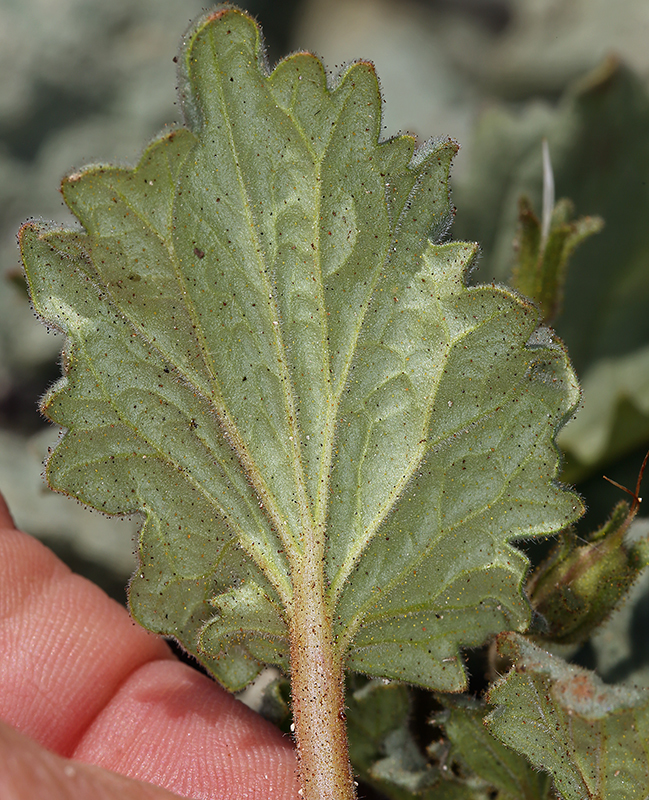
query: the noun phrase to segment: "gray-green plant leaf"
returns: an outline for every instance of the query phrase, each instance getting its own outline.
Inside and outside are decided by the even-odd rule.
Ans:
[[[476,237],[484,250],[478,272],[481,279],[507,280],[514,255],[512,244],[516,233],[518,197],[528,195],[536,209],[541,207],[542,186],[541,139],[548,138],[557,196],[571,198],[578,214],[599,215],[605,222],[605,229],[573,254],[566,279],[563,312],[555,328],[567,345],[580,377],[601,359],[621,356],[649,344],[649,317],[646,312],[649,295],[649,272],[646,267],[649,250],[649,229],[647,223],[649,144],[649,96],[645,79],[635,73],[613,56],[569,88],[555,106],[535,100],[515,112],[502,107],[491,107],[480,120],[472,148],[473,162],[456,191],[458,235]],[[636,439],[636,447],[647,439],[643,438]]]
[[[462,798],[466,800],[487,800],[496,796],[501,800],[548,800],[552,795],[551,777],[535,768],[525,758],[504,745],[490,734],[483,724],[483,719],[488,710],[486,706],[463,695],[438,695],[436,699],[446,708],[434,716],[434,723],[443,730],[444,738],[433,740],[426,758],[410,728],[412,698],[409,688],[402,683],[363,679],[353,675],[349,677],[346,707],[351,762],[357,775],[392,800],[411,800],[413,796],[427,800],[439,800],[443,798]]]
[[[649,756],[647,752],[649,737],[649,693],[625,686],[606,686],[593,672],[569,665],[560,658],[549,654],[517,634],[504,634],[499,642],[500,652],[516,661],[511,671],[489,690],[488,701],[498,707],[485,719],[489,730],[506,745],[523,754],[535,765],[553,775],[557,792],[566,800],[645,798],[649,792]]]
[[[571,457],[571,479],[578,479],[598,465],[616,458],[630,451],[649,436],[649,345],[619,357],[602,359],[585,373],[582,383],[583,397],[581,410],[573,422],[562,430],[559,439],[561,446]]]
[[[455,698],[449,696],[440,698],[446,709],[437,716],[436,721],[442,728],[451,745],[446,754],[445,773],[450,780],[461,781],[470,786],[480,787],[486,796],[494,796],[489,792],[498,791],[498,800],[547,800],[551,795],[552,788],[549,776],[533,767],[528,760],[496,739],[485,727],[484,720],[487,710],[483,704],[463,696]],[[445,742],[441,747],[448,747]]]
[[[525,195],[519,198],[519,221],[516,245],[517,256],[512,275],[511,285],[523,294],[537,302],[541,310],[543,323],[551,324],[560,312],[567,266],[571,254],[582,241],[601,230],[604,221],[597,217],[583,217],[572,221],[573,207],[569,200],[564,199],[557,202],[548,214],[548,233],[544,240],[541,222],[536,216],[529,200]]]
[[[135,170],[94,165],[63,180],[63,197],[84,228],[66,232],[35,223],[24,226],[20,240],[36,313],[68,334],[64,378],[43,401],[47,415],[69,429],[46,466],[51,486],[107,513],[142,513],[140,567],[130,586],[131,611],[148,628],[175,637],[227,686],[240,689],[266,661],[288,668],[293,591],[301,580],[307,542],[323,542],[327,607],[331,610],[337,651],[351,669],[452,692],[466,685],[459,647],[479,644],[495,632],[526,627],[530,613],[520,589],[528,561],[510,542],[562,529],[582,511],[579,499],[554,482],[558,458],[553,435],[579,399],[576,381],[564,350],[537,328],[537,310],[503,287],[465,287],[465,273],[475,258],[475,245],[440,242],[452,218],[446,181],[455,143],[433,140],[416,151],[411,136],[379,143],[381,112],[377,80],[371,65],[360,61],[329,85],[321,62],[310,54],[296,53],[268,72],[255,22],[237,10],[223,7],[193,26],[180,53],[181,93],[188,126],[152,142]]]
[[[410,693],[405,684],[375,680],[366,681],[358,676],[351,676],[346,698],[348,731],[351,762],[355,772],[361,779],[371,784],[392,800],[409,800],[414,792],[419,796],[428,797],[427,790],[436,785],[439,779],[439,772],[432,768],[419,748],[408,726],[411,709]]]

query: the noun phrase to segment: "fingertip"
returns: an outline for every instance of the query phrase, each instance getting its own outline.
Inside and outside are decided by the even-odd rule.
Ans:
[[[48,748],[62,755],[70,754],[84,731],[130,673],[151,660],[174,658],[165,642],[136,625],[125,609],[87,580],[75,574],[41,543],[19,531],[5,529],[0,538],[0,639],[4,647],[0,668],[0,717]]]
[[[27,800],[33,798],[47,798],[51,800],[86,800],[90,797],[97,798],[119,798],[123,800],[172,800],[179,797],[160,787],[142,783],[91,765],[74,762],[56,755],[42,747],[10,726],[0,721],[0,797]]]
[[[186,797],[212,797],[217,786],[221,797],[272,798],[276,800],[294,800],[299,796],[295,752],[291,743],[280,731],[236,699],[228,692],[195,670],[177,661],[149,662],[129,677],[87,730],[73,754],[76,759],[101,766],[137,779],[157,783]]]
[[[6,501],[3,494],[0,491],[0,528],[3,528],[15,530],[16,526]]]

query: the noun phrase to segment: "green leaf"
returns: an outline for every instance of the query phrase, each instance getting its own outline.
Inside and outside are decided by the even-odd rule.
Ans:
[[[293,725],[290,705],[291,693],[290,683],[284,676],[279,676],[266,685],[263,690],[261,697],[261,702],[258,709],[260,714],[281,729],[284,733],[289,734],[292,723]]]
[[[403,684],[378,680],[369,680],[352,674],[348,680],[347,705],[346,713],[350,740],[350,757],[357,772],[363,777],[376,761],[384,756],[384,739],[394,731],[407,727],[410,711],[409,689]]]
[[[582,409],[571,424],[562,429],[559,440],[561,446],[570,456],[570,472],[566,479],[575,480],[591,472],[599,465],[613,460],[634,449],[641,442],[649,439],[649,346],[645,346],[624,356],[613,359],[602,359],[584,375],[582,384],[583,394]]]
[[[538,303],[543,321],[550,325],[560,312],[568,261],[575,248],[588,237],[601,230],[604,221],[597,217],[583,217],[570,222],[573,211],[573,204],[564,198],[555,205],[550,218],[547,239],[543,239],[541,223],[535,214],[529,199],[524,196],[519,199],[519,224],[517,238],[517,259],[513,269],[511,285],[523,294]]]
[[[483,723],[487,707],[465,696],[438,695],[436,699],[446,708],[434,716],[434,723],[444,731],[445,738],[433,742],[428,748],[428,758],[422,752],[410,727],[411,708],[414,701],[406,685],[351,676],[348,681],[347,706],[346,710],[352,767],[359,777],[393,800],[409,800],[414,796],[428,800],[444,798],[465,798],[469,800],[487,800],[496,796],[501,800],[547,800],[551,789],[551,778],[531,766],[525,758],[503,745],[488,732]]]
[[[492,792],[497,791],[498,800],[544,800],[551,796],[551,782],[547,775],[532,767],[527,759],[500,743],[485,727],[484,720],[487,709],[483,704],[462,696],[456,699],[449,696],[440,698],[446,710],[437,715],[435,722],[442,726],[451,746],[446,755],[447,774],[457,780],[454,776],[458,773],[468,786],[477,784],[476,777],[484,782],[483,790],[487,796],[493,796]]]
[[[495,105],[480,120],[472,148],[473,162],[455,193],[457,208],[456,235],[479,239],[483,252],[477,275],[482,279],[507,280],[514,255],[512,244],[516,233],[518,197],[525,193],[537,209],[541,207],[542,182],[541,139],[547,137],[552,160],[557,196],[571,198],[579,214],[602,216],[606,223],[604,230],[574,253],[565,285],[563,313],[555,328],[566,344],[580,376],[602,358],[615,358],[649,344],[649,272],[646,268],[649,251],[649,229],[646,222],[649,198],[649,95],[645,80],[612,56],[566,90],[558,105],[533,101],[514,111]]]
[[[241,689],[267,661],[289,670],[289,638],[308,635],[296,621],[313,598],[333,626],[332,647],[350,669],[455,692],[467,682],[459,651],[503,630],[526,628],[530,613],[520,589],[528,561],[510,542],[562,529],[582,512],[579,499],[554,482],[558,458],[553,436],[578,401],[578,386],[564,351],[547,332],[537,332],[537,310],[504,288],[464,285],[477,246],[440,242],[451,220],[447,183],[454,142],[432,140],[416,151],[411,136],[379,143],[381,112],[378,84],[371,64],[357,62],[329,86],[320,60],[301,52],[284,60],[269,74],[254,21],[237,10],[225,8],[202,19],[188,34],[180,57],[181,93],[188,126],[152,142],[135,169],[92,166],[63,180],[63,197],[84,228],[67,232],[32,222],[22,228],[21,243],[34,308],[45,321],[66,331],[65,378],[44,398],[44,411],[69,430],[47,463],[50,485],[108,513],[141,513],[140,568],[130,584],[133,615],[148,628],[175,637],[227,686]]]
[[[368,681],[352,675],[348,689],[346,711],[350,748],[350,759],[355,772],[361,779],[369,783],[394,800],[411,798],[414,791],[419,797],[427,788],[435,785],[440,777],[438,771],[432,769],[419,749],[408,726],[411,703],[408,689],[404,684],[374,680]]]
[[[547,653],[516,634],[505,634],[499,640],[499,652],[515,660],[511,671],[489,690],[488,702],[498,707],[484,720],[490,731],[505,744],[524,755],[536,766],[547,771],[553,776],[557,791],[566,800],[646,797],[649,792],[649,757],[646,750],[649,737],[649,694],[633,688],[605,685],[594,673],[567,664],[560,658]]]

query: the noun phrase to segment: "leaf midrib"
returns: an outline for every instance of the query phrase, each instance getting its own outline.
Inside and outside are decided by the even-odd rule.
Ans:
[[[318,289],[321,299],[319,306],[320,314],[320,322],[323,333],[322,350],[322,368],[328,376],[327,383],[328,394],[327,411],[325,416],[323,436],[323,452],[320,462],[318,488],[315,499],[315,510],[313,522],[315,530],[322,533],[323,548],[326,535],[325,525],[328,502],[328,492],[331,459],[335,434],[335,423],[337,403],[332,403],[331,390],[332,379],[328,329],[324,285],[322,274],[319,221],[322,197],[322,193],[319,189],[315,194],[316,203],[314,211],[314,235],[315,257],[314,270],[318,276]],[[330,126],[330,135],[323,149],[323,157],[319,159],[299,121],[292,111],[299,87],[296,80],[292,93],[290,111],[285,112],[294,125],[314,163],[316,186],[321,187],[322,167],[335,126]],[[269,93],[274,95],[271,81],[266,77]],[[344,107],[343,103],[336,118],[337,122]],[[301,444],[301,436],[296,439]]]
[[[263,249],[257,236],[251,211],[251,204],[241,170],[238,150],[224,93],[221,77],[216,80],[218,99],[227,128],[227,133],[245,213],[249,223],[248,229],[255,245],[254,250],[258,255],[259,274],[265,285],[270,317],[279,324],[271,325],[274,347],[280,367],[285,406],[286,418],[291,434],[293,456],[292,460],[299,512],[303,523],[303,537],[315,541],[314,527],[307,499],[304,472],[300,450],[300,441],[295,404],[294,391],[287,364],[280,329],[278,307],[274,288],[269,282],[261,254]],[[253,485],[262,499],[285,549],[290,563],[297,567],[308,548],[309,542],[305,548],[305,539],[295,534],[283,520],[275,501],[254,461],[251,457],[234,421],[227,415],[228,422],[231,427],[232,443]],[[220,66],[215,43],[212,34],[210,38],[211,51],[215,66]],[[219,77],[225,73],[219,70]]]

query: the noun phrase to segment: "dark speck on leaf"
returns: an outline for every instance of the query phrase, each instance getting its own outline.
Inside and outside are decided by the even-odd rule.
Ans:
[[[194,250],[194,254],[200,259],[204,258],[205,253],[197,247],[195,247]]]

